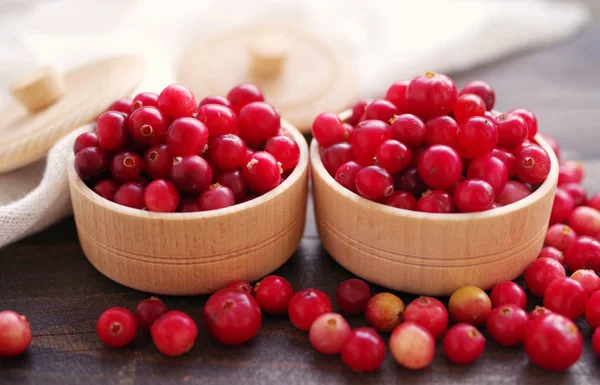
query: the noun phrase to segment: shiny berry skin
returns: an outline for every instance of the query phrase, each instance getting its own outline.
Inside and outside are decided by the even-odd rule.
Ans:
[[[239,136],[249,145],[253,147],[258,146],[272,137],[277,135],[280,127],[280,116],[276,109],[270,104],[263,102],[254,102],[243,107],[238,116],[238,126]]]
[[[491,155],[486,155],[473,159],[469,166],[467,173],[467,178],[472,179],[480,179],[486,181],[493,189],[495,194],[500,194],[505,188],[508,177],[508,172],[504,163],[499,159]]]
[[[469,93],[461,94],[457,99],[453,109],[453,114],[457,122],[461,124],[465,122],[472,117],[479,116],[483,116],[486,110],[486,106],[482,98],[477,95]]]
[[[505,304],[493,309],[488,318],[486,324],[489,335],[499,345],[508,347],[518,345],[523,341],[529,319],[528,313],[521,308],[513,304]]]
[[[441,144],[455,148],[457,147],[457,133],[459,126],[457,122],[452,117],[446,116],[441,116],[427,120],[426,125],[426,135],[425,142],[430,145]]]
[[[520,180],[526,183],[534,184],[544,182],[550,171],[550,158],[544,149],[536,145],[529,145],[521,150],[516,156],[516,174]]]
[[[344,140],[349,143],[351,139],[352,133],[354,130],[354,126],[351,125],[347,123],[345,123],[343,124],[345,131],[345,133]]]
[[[232,134],[238,135],[238,129],[237,124],[238,120],[233,110],[226,106],[218,104],[209,104],[200,106],[196,112],[196,118],[206,126],[208,130],[209,137],[211,141],[221,135]]]
[[[510,151],[500,147],[497,147],[489,154],[501,160],[505,165],[507,169],[508,179],[512,178],[515,174],[516,162],[516,157]]]
[[[82,134],[78,136],[74,142],[73,149],[74,156],[75,155],[84,148],[93,147],[98,147],[98,138],[96,133],[91,132],[87,132]]]
[[[281,169],[275,158],[267,152],[263,151],[258,151],[246,157],[242,171],[245,180],[249,188],[257,194],[263,194],[273,189],[279,185],[281,181]]]
[[[544,307],[542,306],[535,306],[535,308],[531,311],[530,311],[528,315],[530,320],[549,314],[552,314],[552,312]]]
[[[505,206],[511,204],[527,197],[532,193],[528,187],[522,183],[517,181],[513,181],[509,180],[506,185],[502,192],[496,196],[496,202],[502,206]]]
[[[443,304],[435,298],[422,296],[411,302],[406,308],[404,312],[404,322],[410,322],[418,324],[430,332],[434,339],[440,338],[446,330],[448,325],[448,312]]]
[[[595,293],[591,295],[586,305],[585,313],[585,317],[590,327],[593,329],[600,327],[600,292],[596,291]]]
[[[294,290],[291,284],[284,278],[276,275],[272,275],[264,278],[254,286],[256,300],[262,311],[269,314],[278,315],[282,315],[287,314],[289,303],[294,294]]]
[[[157,179],[164,179],[169,177],[170,171],[173,164],[173,157],[169,152],[166,144],[159,144],[149,148],[145,153],[143,158],[144,170],[145,173],[152,178]]]
[[[4,311],[0,311],[0,358],[8,358],[17,356],[24,353],[28,348],[32,339],[32,334],[30,325],[26,317],[19,314],[13,311],[6,310]]]
[[[98,178],[104,175],[109,170],[109,156],[107,152],[97,147],[86,147],[79,151],[75,157],[74,164],[75,169],[80,178],[85,181]]]
[[[411,81],[398,81],[393,83],[388,89],[385,95],[384,99],[389,101],[393,103],[396,107],[397,111],[401,114],[406,112],[407,108],[406,94],[406,90],[410,82]]]
[[[217,184],[212,185],[206,190],[201,193],[198,199],[198,206],[201,211],[205,211],[218,209],[227,207],[235,205],[235,198],[233,192],[228,187],[219,185],[221,184]]]
[[[135,309],[134,316],[137,322],[138,327],[142,330],[150,330],[155,321],[163,315],[169,310],[164,303],[160,299],[156,297],[151,297],[143,300],[138,303]]]
[[[406,90],[406,98],[408,111],[416,115],[425,120],[430,118],[449,114],[452,110],[457,99],[457,89],[452,79],[445,75],[428,72],[423,75],[417,77],[410,82]]]
[[[389,101],[383,99],[379,99],[372,102],[366,106],[365,112],[365,116],[364,120],[380,120],[384,122],[389,123],[392,118],[397,112],[396,106]]]
[[[170,173],[170,179],[180,190],[192,194],[198,194],[208,188],[212,182],[213,176],[212,170],[208,163],[201,157],[197,155],[191,155],[180,158],[172,165]]]
[[[473,326],[465,323],[458,323],[450,328],[446,333],[443,340],[443,346],[444,352],[449,360],[457,364],[468,364],[474,362],[483,352],[485,348],[485,339],[481,333]]]
[[[351,331],[350,327],[346,321],[341,315],[334,313],[325,313],[318,317],[312,324],[309,331],[309,338],[310,342],[317,352],[324,354],[331,355],[340,353]]]
[[[400,298],[393,294],[384,292],[377,294],[369,299],[365,308],[365,318],[368,324],[376,330],[380,332],[390,332],[399,325],[402,321],[405,307],[403,302]]]
[[[580,183],[582,180],[584,175],[583,166],[580,162],[572,161],[567,161],[559,165],[559,170],[558,185],[560,186],[569,183]]]
[[[372,200],[379,200],[389,196],[394,192],[394,182],[392,176],[384,169],[378,166],[368,166],[359,171],[356,177],[356,188],[358,193],[364,198]]]
[[[251,284],[246,281],[242,280],[235,280],[230,282],[229,282],[226,287],[227,288],[231,288],[239,290],[252,296],[256,295],[254,289]]]
[[[571,278],[564,277],[556,279],[549,283],[544,294],[544,307],[556,313],[564,315],[573,320],[576,319],[584,313],[588,297],[588,292],[582,284],[576,280]]]
[[[340,142],[330,146],[321,150],[321,159],[324,166],[331,176],[335,176],[336,172],[341,165],[354,159],[352,152],[352,146],[348,143],[344,142]]]
[[[524,280],[528,290],[533,294],[539,297],[543,297],[547,287],[554,279],[566,277],[566,273],[562,264],[554,259],[546,258],[538,258],[531,263],[524,271]]]
[[[115,193],[119,185],[112,179],[104,179],[95,184],[92,190],[97,194],[108,200],[113,201]]]
[[[158,97],[157,104],[159,110],[165,115],[173,119],[184,117],[191,117],[196,109],[197,107],[197,102],[193,93],[185,87],[179,84],[173,84],[168,86],[162,91]]]
[[[127,115],[119,112],[111,111],[101,114],[97,121],[97,134],[98,146],[102,149],[109,152],[116,152],[124,150],[127,146],[129,140],[128,136],[127,121]]]
[[[174,212],[178,209],[180,199],[178,190],[172,182],[164,179],[155,179],[145,188],[144,195],[144,200],[146,208],[150,211],[157,212]]]
[[[569,226],[579,235],[586,235],[594,237],[600,237],[600,211],[590,207],[585,206],[581,206],[575,208],[570,214],[567,221]]]
[[[151,336],[155,346],[162,353],[168,356],[180,356],[191,350],[196,340],[198,332],[196,324],[187,314],[179,311],[169,311],[154,322],[151,328]]]
[[[385,204],[385,205],[401,209],[410,210],[412,211],[417,210],[417,199],[411,194],[405,191],[394,191],[391,195],[384,199],[381,203]],[[453,202],[452,205],[453,208]]]
[[[239,202],[246,194],[247,190],[247,186],[241,171],[237,169],[232,169],[228,170],[225,170],[219,173],[216,178],[216,183],[219,183],[220,185],[228,187],[232,192],[236,201]]]
[[[105,345],[115,348],[120,348],[129,344],[134,340],[137,330],[137,322],[134,316],[129,310],[118,307],[114,307],[108,309],[101,314],[96,323],[96,331],[99,338]]]
[[[362,116],[364,115],[367,105],[373,101],[370,99],[363,99],[359,101],[352,107],[352,114],[350,118],[348,120],[349,123],[354,126],[359,123]]]
[[[515,114],[500,114],[495,120],[498,132],[498,146],[511,150],[517,147],[527,139],[527,130],[528,130],[526,121],[519,115]]]
[[[478,212],[491,209],[495,199],[494,191],[491,185],[483,180],[475,179],[470,179],[460,182],[457,186],[454,195],[454,201],[458,210],[461,212]]]
[[[524,340],[524,348],[530,360],[535,364],[546,370],[555,371],[565,371],[575,363],[581,355],[582,351],[582,338],[580,333],[575,324],[567,318],[559,314],[549,314],[544,316],[538,317],[530,321]]]
[[[123,183],[138,180],[143,170],[143,162],[141,157],[136,152],[122,152],[117,154],[112,158],[110,166],[111,175],[115,181]]]
[[[427,129],[423,121],[414,115],[410,114],[401,114],[403,115],[394,116],[391,120],[391,134],[392,138],[402,143],[411,148],[416,148],[421,146],[425,140],[427,133]]]
[[[382,143],[378,148],[375,154],[374,160],[377,165],[391,173],[399,172],[405,169],[409,164],[411,157],[411,150],[406,146],[397,140],[391,139]]]
[[[555,224],[566,221],[568,219],[574,208],[574,203],[573,199],[570,194],[563,190],[557,189],[555,193],[553,204],[550,217],[550,224]]]
[[[357,163],[353,161],[349,161],[341,165],[336,172],[335,177],[336,181],[349,190],[357,193],[356,184],[356,179],[358,174],[362,169],[363,167]]]
[[[391,129],[390,125],[379,120],[364,120],[357,125],[354,130],[352,135],[351,142],[353,154],[356,162],[362,165],[373,165],[373,159],[377,150],[382,143],[391,138]]]
[[[469,119],[460,126],[457,132],[457,149],[463,158],[475,158],[481,156],[490,154],[498,143],[498,131],[496,125],[493,121],[483,117],[474,117]]]
[[[118,204],[129,207],[139,209],[145,208],[144,193],[145,188],[141,184],[137,182],[127,182],[119,187],[116,191],[114,195],[113,201]]]
[[[449,194],[442,190],[432,190],[424,193],[417,203],[416,210],[421,212],[438,213],[451,213],[455,211],[454,203],[452,198]]]
[[[350,315],[356,315],[362,313],[365,309],[367,303],[371,297],[371,291],[367,283],[360,279],[353,278],[341,282],[338,287],[336,293],[336,301],[338,306],[343,313]]]
[[[580,206],[586,204],[587,198],[587,192],[581,184],[577,183],[570,183],[559,186],[559,189],[566,191],[572,197],[575,206]]]
[[[231,104],[229,100],[227,98],[220,96],[210,95],[208,96],[207,96],[199,102],[198,107],[201,107],[208,104],[214,104],[226,106],[231,108]]]
[[[231,288],[226,288],[215,293],[209,298],[204,307],[202,315],[205,324],[210,334],[218,341],[227,345],[235,345],[243,343],[253,338],[258,332],[261,326],[262,320],[261,312],[258,304],[252,296],[242,291]]]
[[[276,136],[267,140],[264,150],[274,156],[276,160],[280,163],[283,170],[288,171],[294,169],[299,162],[300,154],[300,149],[297,143],[292,139],[286,136]]]
[[[600,193],[596,193],[588,200],[587,204],[588,206],[600,211]]]
[[[508,114],[515,114],[521,116],[525,121],[527,123],[528,139],[533,140],[538,131],[537,118],[532,112],[527,109],[523,108],[516,108],[509,111],[508,110]]]
[[[134,97],[132,102],[131,109],[133,111],[144,106],[149,106],[158,107],[158,94],[151,92],[142,92]]]
[[[246,157],[246,145],[240,137],[232,134],[227,134],[215,138],[208,150],[208,156],[211,165],[219,169],[230,169],[237,168],[243,165]]]
[[[245,106],[253,102],[261,101],[265,101],[262,90],[257,86],[253,84],[248,83],[244,83],[236,86],[231,89],[227,95],[227,98],[231,104],[231,108],[237,113]]]
[[[459,95],[470,94],[474,94],[480,97],[484,102],[487,110],[491,111],[495,103],[495,93],[492,87],[487,83],[483,81],[479,80],[475,80],[468,83],[464,85],[460,91]]]
[[[550,226],[547,231],[544,243],[548,246],[554,247],[561,251],[565,252],[575,241],[578,235],[567,225],[558,223]]]
[[[491,302],[493,308],[503,305],[508,304],[513,304],[523,309],[525,309],[527,301],[526,295],[523,289],[517,284],[511,281],[504,281],[506,282],[501,282],[495,285],[490,295]]]
[[[581,283],[586,290],[588,296],[590,296],[597,291],[600,290],[600,278],[596,272],[590,269],[579,269],[571,274],[570,278],[571,278]]]
[[[156,107],[149,106],[145,107],[142,107],[134,111],[129,117],[128,126],[129,132],[134,141],[143,145],[149,146],[166,142],[165,141],[165,136],[167,135],[168,125],[165,116]]]
[[[385,344],[377,332],[371,328],[362,327],[352,330],[347,338],[341,352],[342,361],[355,372],[371,372],[379,369],[385,358]]]
[[[196,118],[188,117],[183,117],[173,121],[166,136],[167,147],[171,155],[176,156],[196,155],[203,152],[208,142],[208,130],[206,126]]]
[[[121,98],[123,99],[116,100],[107,110],[107,111],[111,111],[120,112],[126,114],[130,114],[132,110],[132,106],[133,100],[132,98]]]
[[[556,248],[549,246],[542,248],[538,256],[538,258],[549,258],[554,259],[562,263],[564,260],[564,256],[563,252]]]
[[[418,170],[415,168],[410,168],[400,173],[394,175],[395,181],[395,189],[400,190],[407,191],[415,196],[419,196],[428,189],[425,184],[421,179],[418,174]]]
[[[462,322],[477,326],[484,324],[492,308],[491,300],[485,292],[476,286],[464,286],[453,293],[449,300],[449,312],[453,320],[457,322]]]
[[[389,347],[393,357],[398,364],[409,369],[422,369],[428,366],[432,362],[435,352],[435,340],[431,333],[423,327],[415,323],[406,321],[395,328],[390,337]]]
[[[428,186],[434,189],[447,189],[459,180],[462,170],[462,162],[460,157],[456,151],[452,148],[444,145],[433,145],[425,150],[418,163],[418,175]]]
[[[303,289],[295,294],[289,301],[288,312],[291,323],[297,328],[301,330],[308,330],[316,318],[323,314],[331,312],[332,308],[331,301],[324,292],[316,289]]]

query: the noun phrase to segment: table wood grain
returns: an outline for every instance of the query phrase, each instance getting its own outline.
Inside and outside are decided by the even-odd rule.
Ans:
[[[207,297],[162,297],[169,307],[187,312],[198,322],[200,331],[196,345],[190,353],[180,358],[169,358],[158,353],[147,335],[140,334],[130,347],[123,349],[109,349],[102,346],[95,333],[95,321],[101,312],[111,306],[123,306],[131,309],[148,294],[125,288],[102,276],[86,260],[78,243],[73,220],[67,219],[48,230],[0,250],[0,309],[11,309],[27,315],[31,321],[34,337],[29,353],[14,359],[0,360],[0,384],[88,384],[152,385],[157,384],[333,384],[388,383],[420,384],[433,383],[470,385],[493,384],[596,384],[600,375],[600,367],[591,349],[591,331],[583,320],[578,321],[585,342],[583,356],[569,371],[559,374],[543,371],[530,364],[522,348],[501,348],[488,339],[485,354],[474,364],[465,366],[449,365],[438,342],[434,363],[428,368],[417,372],[404,369],[395,364],[389,352],[381,369],[372,374],[356,374],[347,369],[339,358],[320,355],[311,348],[306,333],[294,329],[287,319],[265,316],[262,329],[253,341],[237,347],[223,346],[210,339],[200,321],[201,309]],[[600,191],[600,108],[600,27],[590,27],[570,42],[514,57],[466,73],[454,74],[459,84],[478,77],[490,82],[497,92],[499,110],[526,105],[537,114],[541,131],[555,136],[562,145],[564,157],[584,161],[587,175],[585,185],[591,193]],[[289,262],[275,272],[289,279],[296,289],[312,287],[320,288],[333,298],[337,283],[352,276],[333,261],[319,244],[310,198],[305,235],[299,248]],[[359,316],[348,319],[353,327],[364,325],[364,320]],[[399,294],[407,303],[415,297]],[[540,302],[530,299],[529,309]],[[376,292],[384,289],[372,286]]]

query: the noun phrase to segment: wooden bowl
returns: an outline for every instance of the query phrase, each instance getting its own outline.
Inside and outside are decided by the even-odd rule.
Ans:
[[[299,163],[290,176],[275,189],[250,201],[227,208],[204,212],[188,213],[157,213],[128,208],[102,198],[85,185],[75,172],[72,155],[68,165],[69,183],[75,220],[82,249],[90,262],[102,273],[116,282],[141,291],[171,295],[193,295],[210,293],[222,288],[232,280],[240,279],[254,281],[270,273],[287,261],[299,245],[304,229],[306,208],[308,161],[308,146],[303,136],[288,123],[282,121],[282,126],[299,145],[301,152]]]
[[[360,277],[382,286],[399,291],[424,295],[448,295],[464,285],[475,285],[487,290],[499,282],[514,279],[520,275],[528,264],[538,256],[544,241],[558,178],[558,162],[550,146],[538,135],[535,140],[551,155],[551,170],[547,180],[531,195],[513,204],[481,213],[437,214],[424,213],[394,208],[367,200],[341,186],[325,169],[321,160],[318,143],[314,140],[311,145],[311,160],[313,192],[316,221],[322,244],[332,257],[345,268]],[[339,114],[342,119],[349,117],[350,111]]]

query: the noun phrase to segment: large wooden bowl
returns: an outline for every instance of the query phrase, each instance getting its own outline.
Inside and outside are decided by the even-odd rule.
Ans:
[[[558,162],[550,146],[538,135],[535,140],[551,155],[551,171],[546,181],[528,197],[511,205],[481,213],[457,214],[431,214],[393,208],[367,200],[341,186],[325,169],[321,160],[318,143],[314,140],[311,145],[311,160],[313,192],[316,221],[322,244],[332,257],[352,273],[369,281],[394,290],[423,295],[448,295],[463,285],[475,285],[487,290],[499,282],[513,279],[520,275],[528,264],[537,257],[541,249],[547,228],[558,177]],[[348,111],[339,115],[344,119],[349,116]]]
[[[194,295],[214,292],[233,280],[239,279],[254,281],[268,274],[286,262],[298,247],[303,233],[306,208],[308,161],[308,146],[303,136],[290,124],[283,122],[283,127],[299,145],[301,152],[299,163],[293,172],[280,186],[264,195],[247,202],[223,209],[193,213],[156,213],[128,208],[104,199],[96,194],[82,182],[75,171],[72,156],[68,168],[70,189],[75,220],[82,249],[90,262],[102,273],[116,282],[135,289],[152,293],[174,295]]]

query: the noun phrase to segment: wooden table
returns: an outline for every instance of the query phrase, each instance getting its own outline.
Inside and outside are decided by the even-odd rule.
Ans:
[[[68,219],[42,233],[0,250],[0,309],[12,309],[27,315],[31,319],[34,336],[33,343],[27,355],[11,360],[0,360],[0,384],[111,384],[134,385],[171,384],[345,384],[376,383],[511,384],[586,384],[599,383],[600,369],[590,346],[591,331],[584,321],[579,322],[585,342],[583,355],[576,365],[563,374],[545,372],[529,364],[523,349],[501,348],[488,339],[484,355],[472,366],[449,365],[438,342],[434,363],[426,370],[414,372],[398,367],[389,353],[380,371],[369,374],[356,374],[347,369],[338,357],[326,357],[315,352],[308,343],[307,333],[296,330],[286,318],[264,317],[262,332],[252,341],[239,347],[227,347],[210,340],[199,322],[200,333],[195,348],[188,354],[179,358],[167,358],[156,351],[147,335],[140,335],[130,347],[118,350],[103,347],[95,334],[95,322],[101,312],[111,306],[123,306],[133,310],[136,303],[149,295],[116,284],[98,273],[86,260],[79,246],[73,220]],[[516,57],[457,76],[459,85],[470,79],[480,78],[488,81],[494,86],[498,96],[497,106],[501,111],[518,106],[528,106],[538,115],[541,131],[554,135],[562,145],[564,158],[584,160],[587,174],[585,185],[592,193],[600,189],[600,27],[591,27],[569,43]],[[296,254],[277,273],[289,279],[295,288],[316,287],[333,297],[338,283],[352,276],[334,262],[320,245],[309,201],[309,217],[304,238]],[[169,307],[187,312],[198,322],[205,297],[163,297]],[[352,326],[364,325],[362,317],[349,318]],[[407,302],[415,297],[400,295]]]

